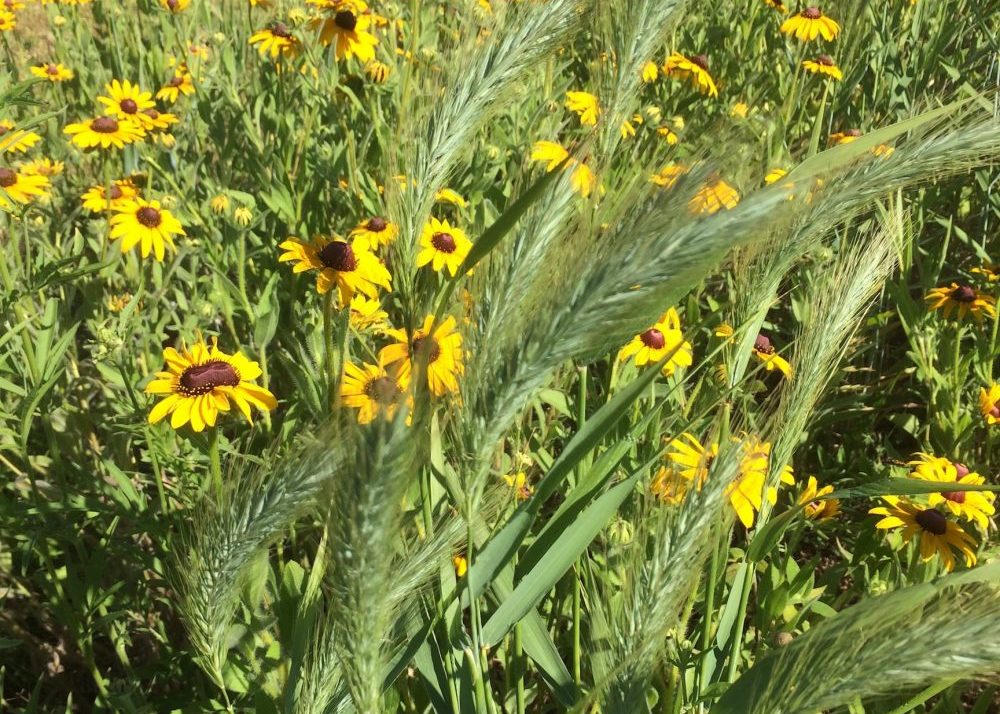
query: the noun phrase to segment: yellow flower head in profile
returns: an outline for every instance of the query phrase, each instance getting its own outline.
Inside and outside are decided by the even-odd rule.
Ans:
[[[155,110],[155,104],[151,92],[143,92],[137,84],[133,84],[128,80],[120,81],[116,79],[106,86],[105,90],[108,96],[99,96],[98,101],[105,105],[105,114],[115,117],[120,120],[132,120],[146,130],[152,127],[153,121],[151,117],[143,112],[151,109]]]
[[[184,11],[190,5],[190,0],[160,0],[161,6],[171,12],[176,14]]]
[[[585,198],[589,197],[597,186],[597,179],[593,172],[587,164],[571,157],[568,151],[558,143],[542,140],[534,143],[530,156],[531,161],[547,162],[546,170],[550,172],[563,163],[563,170],[570,172],[570,183],[573,191]]]
[[[130,179],[115,180],[107,191],[105,185],[92,185],[81,197],[83,208],[93,213],[100,213],[120,207],[123,202],[134,200],[140,195],[139,190]]]
[[[283,22],[275,21],[263,29],[256,32],[249,38],[249,44],[256,45],[261,56],[268,55],[273,59],[280,57],[295,58],[301,52],[301,42],[292,32],[290,28]]]
[[[340,394],[345,406],[358,410],[357,419],[359,424],[368,424],[380,416],[389,419],[393,418],[399,406],[407,402],[407,383],[396,374],[397,370],[387,370],[384,366],[367,364],[356,365],[348,361],[345,365]]]
[[[662,370],[664,375],[670,376],[676,368],[691,366],[693,358],[693,352],[691,344],[685,340],[681,328],[680,319],[676,309],[670,307],[653,326],[636,336],[619,352],[618,359],[624,361],[634,356],[636,366],[654,364],[670,354],[669,358],[664,364]]]
[[[455,317],[449,316],[435,327],[433,315],[426,315],[422,326],[411,334],[402,329],[389,329],[385,333],[396,341],[384,347],[379,354],[379,363],[384,366],[398,365],[399,378],[409,384],[414,361],[427,360],[427,382],[431,392],[436,396],[442,396],[459,391],[458,377],[464,373],[464,359],[461,334],[457,331]]]
[[[979,406],[981,415],[988,425],[993,425],[1000,424],[1000,384],[996,383],[992,383],[987,387],[980,388],[979,401]]]
[[[971,269],[971,273],[982,275],[987,282],[991,283],[1000,281],[1000,264],[984,264],[984,265]]]
[[[779,370],[786,379],[791,379],[792,375],[792,369],[789,363],[784,358],[777,354],[776,350],[767,335],[759,334],[752,348],[753,355],[763,363],[767,371]]]
[[[375,298],[370,298],[357,293],[350,301],[350,325],[360,332],[369,331],[382,332],[388,328],[388,313],[383,309],[379,300]]]
[[[314,22],[314,26],[320,28],[320,42],[324,45],[334,45],[337,59],[349,59],[356,56],[363,64],[375,60],[375,48],[378,44],[378,40],[370,31],[372,20],[366,3],[356,0],[341,0],[333,3],[326,1],[313,3],[325,8],[327,16],[317,18]]]
[[[38,175],[50,177],[62,174],[65,168],[65,164],[60,161],[56,161],[46,158],[41,158],[23,163],[20,167],[20,172],[26,175]]]
[[[928,504],[932,507],[943,506],[955,516],[975,522],[984,532],[990,526],[990,517],[995,514],[994,502],[996,497],[994,493],[987,491],[961,490],[947,490],[946,484],[979,485],[985,483],[985,479],[962,464],[953,462],[948,459],[924,453],[918,453],[915,460],[908,463],[912,467],[911,478],[942,483],[942,492],[928,494]]]
[[[218,194],[212,198],[210,202],[210,207],[213,213],[220,215],[228,211],[230,204],[230,200],[228,196],[224,194]]]
[[[780,168],[774,168],[766,174],[764,180],[766,185],[772,185],[788,174],[787,170]]]
[[[788,13],[788,8],[784,4],[783,0],[763,0],[766,5],[777,10],[782,13]]]
[[[655,61],[648,60],[644,63],[640,74],[641,78],[644,83],[651,83],[657,80],[659,75],[659,68]]]
[[[588,126],[592,126],[596,125],[600,111],[598,99],[595,95],[582,91],[566,91],[566,108],[570,111],[574,112],[579,118],[582,125]]]
[[[219,350],[215,339],[210,347],[200,340],[189,350],[182,346],[181,352],[170,346],[162,352],[167,370],[156,373],[156,377],[145,389],[145,393],[166,397],[152,408],[148,418],[149,424],[156,424],[171,414],[171,426],[176,430],[189,423],[195,432],[201,432],[207,427],[215,427],[219,412],[229,412],[233,402],[251,425],[251,406],[264,410],[272,410],[278,405],[271,391],[252,383],[263,374],[258,363],[248,359],[239,352],[232,356]]]
[[[385,63],[375,60],[368,62],[365,66],[365,73],[375,84],[383,84],[388,81],[392,71],[390,67]]]
[[[38,174],[29,174],[6,167],[0,166],[0,208],[10,208],[9,198],[20,204],[27,204],[36,199],[47,197],[50,188],[50,182],[47,176]]]
[[[250,208],[246,206],[238,206],[233,212],[233,218],[238,225],[245,227],[249,225],[253,218],[253,214]]]
[[[812,73],[825,75],[837,80],[841,80],[843,76],[842,72],[831,57],[825,54],[821,54],[814,60],[804,60],[802,63],[803,68]]]
[[[84,149],[99,148],[104,149],[115,148],[120,149],[127,145],[140,141],[144,138],[145,132],[141,125],[134,119],[119,119],[109,116],[103,116],[84,122],[71,124],[64,128],[64,133],[70,135],[73,143]]]
[[[112,205],[113,215],[109,221],[111,227],[110,240],[121,239],[120,250],[123,254],[139,244],[142,258],[148,257],[152,249],[157,261],[164,260],[166,244],[174,248],[173,235],[185,235],[183,227],[175,217],[157,201],[149,201],[136,197],[135,199],[122,201],[117,205]]]
[[[0,10],[0,32],[8,32],[14,30],[17,24],[17,16],[12,12],[4,10]]]
[[[968,284],[952,282],[949,287],[938,287],[929,291],[924,298],[930,310],[942,310],[945,319],[949,319],[954,312],[958,320],[963,320],[970,314],[976,322],[982,322],[985,316],[991,319],[996,316],[995,298],[980,292]]]
[[[416,266],[420,267],[430,264],[434,271],[439,272],[446,268],[454,278],[473,245],[463,230],[459,228],[451,226],[447,220],[441,221],[432,217],[424,227],[421,234],[420,245],[421,249],[416,258]]]
[[[672,188],[680,177],[687,171],[683,166],[676,164],[669,164],[656,173],[650,176],[650,182],[662,188]]]
[[[689,202],[689,208],[693,213],[706,214],[712,214],[722,209],[732,209],[739,203],[740,195],[734,188],[720,178],[712,178],[696,192]]]
[[[297,273],[312,270],[318,271],[316,290],[320,295],[337,286],[340,307],[348,306],[356,292],[372,298],[378,297],[378,288],[391,289],[391,274],[369,249],[367,240],[355,237],[350,243],[337,239],[330,239],[324,236],[317,236],[311,244],[290,238],[279,245],[284,252],[279,257],[279,262],[294,262],[293,272]]]
[[[862,136],[863,132],[859,129],[854,128],[843,132],[838,132],[830,135],[829,140],[833,145],[839,145],[851,143]]]
[[[434,198],[435,202],[448,203],[459,207],[460,208],[467,208],[469,204],[458,192],[450,188],[445,187],[437,191]]]
[[[398,225],[384,218],[378,216],[374,216],[354,227],[349,234],[352,239],[359,238],[365,240],[370,250],[375,250],[379,247],[389,245],[398,235]]]
[[[514,495],[516,500],[521,501],[527,501],[534,493],[534,489],[523,470],[515,473],[504,475],[503,479]]]
[[[832,19],[824,15],[818,7],[810,6],[785,20],[780,27],[781,32],[795,37],[801,41],[811,41],[821,36],[824,40],[831,41],[840,33],[840,25]]]
[[[37,77],[45,79],[53,83],[68,81],[74,78],[74,72],[63,65],[58,63],[47,63],[30,67],[31,74]]]
[[[663,68],[663,74],[681,79],[688,79],[701,92],[711,97],[718,97],[718,90],[714,80],[710,74],[707,56],[703,54],[688,57],[675,51],[668,58]]]
[[[171,103],[176,102],[181,95],[189,96],[195,93],[195,89],[192,76],[185,65],[181,64],[175,70],[171,78],[156,93],[155,98]]]
[[[870,514],[883,516],[876,524],[877,529],[891,529],[902,528],[902,538],[904,543],[908,543],[916,537],[918,541],[921,560],[927,562],[937,554],[948,572],[953,571],[955,563],[955,552],[963,556],[968,568],[976,563],[975,540],[956,523],[948,519],[941,511],[934,508],[926,508],[907,499],[893,496],[883,496],[882,499],[887,505],[868,510]]]
[[[41,140],[41,136],[34,132],[17,128],[13,122],[6,120],[0,120],[0,153],[23,153],[27,151]]]
[[[832,519],[840,512],[840,501],[836,499],[827,499],[821,498],[833,492],[833,487],[829,485],[819,488],[815,477],[809,475],[807,485],[799,497],[798,503],[804,506],[804,512],[807,519],[821,521]]]
[[[457,578],[464,578],[468,570],[468,562],[464,555],[457,555],[452,558],[452,562],[455,572]]]
[[[744,102],[738,102],[733,105],[730,111],[730,116],[741,119],[745,119],[748,115],[750,111],[750,107]]]

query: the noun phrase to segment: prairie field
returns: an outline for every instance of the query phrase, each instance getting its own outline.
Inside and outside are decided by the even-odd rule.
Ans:
[[[0,712],[261,712],[265,714],[995,714],[1000,711],[1000,552],[995,521],[1000,464],[1000,0],[716,0],[0,0]]]

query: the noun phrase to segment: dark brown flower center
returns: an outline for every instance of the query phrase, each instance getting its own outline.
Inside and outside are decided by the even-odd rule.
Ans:
[[[807,19],[814,20],[820,19],[822,17],[822,13],[818,7],[811,6],[800,12],[801,16]]]
[[[953,462],[953,465],[956,470],[957,478],[963,478],[970,473],[970,469],[965,465],[961,463],[957,462]]]
[[[975,290],[971,286],[964,284],[960,284],[950,292],[950,296],[954,301],[965,303],[971,303],[975,301],[977,297]]]
[[[0,136],[3,136],[9,132],[10,130],[7,126],[1,125],[0,126]]]
[[[395,403],[400,392],[398,385],[394,380],[388,377],[379,377],[366,383],[364,391],[367,396],[382,405],[388,406]]]
[[[348,32],[354,31],[357,25],[357,19],[353,12],[349,10],[342,10],[337,12],[334,18],[335,25]]]
[[[160,211],[150,206],[144,206],[136,212],[136,220],[142,225],[148,228],[157,228],[160,224],[162,220]]]
[[[699,54],[690,58],[692,63],[693,63],[705,71],[709,70],[708,60],[707,55],[703,54]]]
[[[123,192],[121,188],[117,185],[112,185],[109,192],[109,197],[113,200],[119,199],[123,196]]]
[[[412,354],[419,359],[427,352],[427,361],[429,365],[440,357],[441,351],[437,340],[423,336],[418,336],[412,340]]]
[[[659,329],[651,328],[640,335],[640,339],[645,346],[655,350],[659,350],[663,348],[665,344],[665,338],[662,332]]]
[[[775,352],[775,348],[771,343],[769,338],[765,335],[759,334],[755,341],[753,350],[765,354],[772,354]]]
[[[431,238],[431,243],[435,249],[441,252],[451,254],[456,250],[456,243],[453,236],[449,233],[445,232],[435,232]]]
[[[178,0],[167,0],[167,5],[170,10],[173,11],[177,9],[179,2]]]
[[[168,86],[176,88],[181,86],[184,81],[184,77],[181,75],[175,75],[167,82]]]
[[[964,504],[966,500],[966,491],[954,491],[952,492],[943,492],[942,496],[949,501],[959,504]]]
[[[821,65],[826,66],[834,66],[834,61],[832,57],[826,54],[822,54],[817,58],[816,62]]]
[[[339,272],[348,272],[356,270],[357,266],[357,259],[351,246],[345,242],[335,241],[329,243],[318,252],[317,256],[324,265],[329,268]]]
[[[240,383],[240,376],[232,365],[219,359],[204,364],[190,367],[186,369],[179,379],[179,391],[187,396],[195,396],[209,393],[214,387],[227,386],[235,387]]]
[[[998,406],[994,406],[992,410],[990,410],[989,415],[995,418],[1000,418],[1000,405],[996,405]]]
[[[100,117],[91,121],[90,126],[91,130],[100,133],[114,133],[118,131],[119,127],[118,121],[112,117]]]
[[[915,519],[916,523],[924,530],[934,535],[940,536],[946,533],[947,529],[947,521],[944,515],[939,511],[935,509],[926,509],[921,511],[916,514]]]
[[[156,110],[151,108],[146,110],[142,113],[148,117],[153,120],[157,120],[161,114]]]
[[[378,217],[373,217],[367,222],[366,229],[372,232],[381,232],[387,228],[388,222],[384,218]]]
[[[59,74],[59,69],[57,65],[51,63],[46,66],[46,74],[53,76]]]
[[[15,171],[5,167],[0,167],[0,187],[7,188],[13,185],[17,182],[17,175]]]
[[[135,114],[138,110],[138,105],[134,100],[130,98],[126,98],[120,102],[120,107],[122,111],[128,114]]]

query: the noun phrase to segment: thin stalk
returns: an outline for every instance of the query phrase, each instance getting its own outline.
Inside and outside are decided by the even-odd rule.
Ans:
[[[906,714],[925,702],[932,697],[951,687],[958,680],[950,679],[929,686],[905,702],[900,706],[890,711],[889,714]]]
[[[210,475],[212,484],[217,498],[221,497],[223,484],[222,483],[221,462],[218,443],[218,428],[212,428],[208,437],[208,453],[210,461]]]

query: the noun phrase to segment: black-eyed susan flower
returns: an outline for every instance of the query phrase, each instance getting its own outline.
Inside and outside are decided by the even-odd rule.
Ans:
[[[175,70],[171,78],[156,93],[155,98],[170,103],[175,103],[181,95],[189,96],[195,93],[195,89],[192,76],[184,64],[180,64]]]
[[[821,36],[824,40],[831,41],[840,33],[840,25],[829,17],[825,16],[818,7],[810,6],[785,20],[780,27],[781,32],[795,37],[802,41],[811,41]]]
[[[446,187],[438,190],[435,194],[434,198],[435,202],[452,204],[460,208],[467,208],[469,204],[458,192],[450,188]]]
[[[254,33],[249,39],[249,44],[256,45],[260,55],[269,55],[273,60],[280,56],[292,58],[298,55],[301,50],[301,42],[284,22],[277,21],[271,23],[265,28]]]
[[[312,270],[318,271],[316,289],[319,294],[324,294],[334,287],[338,289],[339,305],[343,307],[349,305],[356,292],[372,298],[377,297],[379,287],[387,290],[391,289],[391,274],[370,250],[366,239],[356,238],[349,243],[338,239],[331,239],[324,236],[316,236],[310,245],[291,237],[278,246],[284,251],[279,257],[279,262],[294,262],[293,272],[297,273]]]
[[[363,363],[359,366],[347,361],[345,364],[340,395],[345,406],[358,410],[357,419],[359,424],[368,424],[380,416],[392,420],[398,407],[407,402],[407,384],[398,375],[396,369],[387,369],[383,366]]]
[[[391,74],[391,68],[384,63],[374,60],[365,64],[365,73],[372,81],[378,84],[383,84],[388,80]]]
[[[837,132],[830,135],[829,140],[832,145],[840,145],[850,143],[861,137],[864,133],[859,129],[854,128],[841,132]]]
[[[17,25],[17,16],[12,12],[4,10],[0,10],[0,32],[9,32],[14,30]]]
[[[146,130],[152,133],[167,131],[171,125],[177,124],[179,120],[177,116],[171,113],[161,112],[154,108],[147,108],[139,113],[137,117],[143,125]]]
[[[657,128],[657,134],[665,140],[668,145],[675,145],[680,142],[679,136],[675,133],[671,127],[665,125]]]
[[[784,4],[783,0],[762,0],[766,5],[772,8],[777,10],[782,13],[788,13],[788,8]]]
[[[451,226],[447,220],[443,221],[431,217],[429,221],[423,228],[419,244],[421,249],[418,253],[416,259],[416,266],[421,267],[429,264],[435,272],[440,272],[445,268],[454,278],[473,245],[463,230],[457,227]]]
[[[65,168],[65,164],[60,161],[56,161],[46,158],[39,158],[21,164],[19,170],[22,173],[28,175],[40,175],[50,177],[62,174]]]
[[[955,551],[963,557],[968,568],[976,563],[975,540],[956,523],[948,519],[941,511],[934,508],[926,508],[907,499],[893,496],[883,496],[882,499],[887,505],[869,509],[870,514],[883,516],[876,524],[876,528],[884,530],[902,528],[901,535],[904,543],[909,543],[915,536],[918,541],[921,560],[928,561],[938,554],[947,571],[953,570],[955,563]]]
[[[779,370],[786,379],[791,379],[792,375],[792,369],[790,364],[784,358],[777,354],[776,350],[769,337],[763,334],[759,334],[754,343],[752,350],[753,355],[763,363],[767,371]]]
[[[182,346],[181,352],[169,346],[163,353],[166,370],[156,373],[156,377],[145,389],[145,393],[166,397],[153,407],[148,417],[149,424],[156,424],[171,414],[171,426],[176,430],[189,423],[195,432],[201,432],[207,427],[214,427],[220,412],[229,412],[233,403],[252,425],[251,406],[268,412],[277,406],[277,401],[270,391],[253,383],[263,374],[258,363],[248,359],[240,352],[230,355],[218,349],[217,341],[213,340],[211,347],[200,340],[190,350]]]
[[[736,102],[730,110],[730,116],[735,118],[744,119],[748,116],[750,109],[749,105],[743,102]]]
[[[384,218],[378,216],[374,216],[354,227],[349,234],[352,239],[359,238],[366,242],[370,250],[375,250],[379,247],[389,245],[398,235],[398,225]]]
[[[691,366],[693,358],[692,345],[684,339],[679,316],[675,308],[670,307],[653,326],[636,336],[619,352],[618,359],[624,361],[634,356],[636,366],[658,363],[660,359],[670,355],[662,370],[664,375],[670,376],[676,368]]]
[[[733,187],[720,178],[716,177],[708,180],[694,195],[689,202],[689,208],[693,213],[712,214],[722,209],[732,209],[739,203],[740,195]]]
[[[843,76],[842,72],[830,55],[821,54],[814,60],[804,60],[802,63],[803,68],[812,73],[825,75],[837,80],[841,80]]]
[[[949,287],[938,287],[929,291],[924,298],[930,310],[942,310],[944,318],[948,320],[954,312],[958,320],[963,320],[970,315],[979,323],[986,317],[993,318],[996,313],[994,298],[978,291],[968,284],[952,282]]]
[[[47,196],[50,188],[50,182],[47,176],[36,174],[29,174],[7,167],[0,167],[0,208],[9,208],[11,204],[8,198],[19,204],[27,204]]]
[[[519,471],[514,473],[504,475],[503,479],[513,494],[516,500],[525,501],[529,499],[534,493],[534,488],[523,471]]]
[[[821,521],[832,519],[840,512],[840,500],[822,498],[833,492],[833,487],[829,485],[819,488],[815,476],[809,476],[806,486],[798,498],[798,503],[804,507],[804,513],[807,519]]]
[[[530,156],[532,161],[547,162],[546,170],[551,172],[562,164],[565,171],[570,171],[570,182],[573,190],[585,198],[589,197],[597,185],[597,178],[587,164],[571,157],[565,148],[554,142],[541,140],[534,143]]]
[[[678,164],[669,164],[656,173],[650,176],[650,182],[662,188],[670,188],[674,186],[679,178],[686,173],[686,169],[682,166]]]
[[[766,185],[772,185],[788,174],[787,170],[780,168],[773,168],[765,176],[764,180]]]
[[[335,3],[314,3],[326,9],[326,16],[317,18],[314,24],[320,31],[320,42],[325,45],[334,45],[337,59],[349,59],[356,56],[363,64],[375,60],[375,48],[379,41],[370,31],[372,19],[366,3],[359,0],[341,0]]]
[[[992,383],[987,387],[981,387],[979,395],[979,406],[981,415],[988,425],[995,425],[1000,424],[1000,384],[996,383]]]
[[[980,485],[985,483],[984,477],[972,471],[962,464],[926,453],[917,453],[915,459],[908,464],[912,467],[910,477],[918,479],[942,483],[942,492],[928,494],[928,505],[932,507],[943,506],[955,516],[973,521],[984,531],[988,530],[990,517],[995,514],[994,504],[996,497],[994,493],[987,491],[959,490],[947,490],[947,484]]]
[[[970,272],[974,274],[982,275],[985,280],[990,283],[1000,281],[1000,264],[985,264],[976,268],[972,268]]]
[[[71,124],[64,129],[64,133],[70,135],[73,143],[82,148],[86,149],[97,148],[108,149],[113,147],[120,149],[125,146],[142,140],[145,134],[143,127],[133,119],[120,119],[110,116],[103,116],[88,121]]]
[[[651,493],[659,498],[664,504],[675,505],[682,503],[690,487],[690,482],[679,474],[675,469],[665,466],[660,466],[654,476],[650,486]]]
[[[706,448],[694,435],[685,432],[669,442],[668,450],[665,457],[673,466],[673,470],[682,478],[694,483],[699,489],[703,484],[713,461],[718,455],[718,444],[713,443]]]
[[[458,377],[464,373],[464,359],[461,334],[457,331],[455,317],[447,316],[436,328],[433,315],[426,315],[422,327],[409,334],[403,329],[389,329],[385,333],[396,341],[384,347],[379,354],[379,363],[385,366],[398,365],[399,378],[409,382],[413,364],[418,359],[427,360],[427,383],[433,395],[442,396],[459,391]]]
[[[110,240],[121,239],[120,252],[124,253],[139,245],[142,258],[148,257],[152,250],[157,261],[164,260],[166,245],[174,249],[173,235],[185,235],[184,229],[178,220],[156,200],[150,201],[137,197],[112,206],[113,214],[109,221],[111,227]]]
[[[600,111],[598,99],[595,95],[582,91],[566,91],[566,108],[577,115],[582,125],[592,126],[596,125]]]
[[[21,0],[2,0],[0,4],[3,10],[15,12],[25,9],[25,3]]]
[[[159,0],[162,7],[172,13],[180,13],[187,9],[190,3],[190,0]]]
[[[388,327],[388,313],[383,309],[380,301],[376,298],[370,298],[357,293],[350,301],[350,314],[349,319],[351,327],[360,332],[370,331],[377,332],[384,332]]]
[[[116,79],[106,85],[105,90],[108,96],[98,96],[98,102],[105,105],[105,113],[121,120],[133,120],[145,129],[148,128],[149,118],[142,112],[156,107],[151,92],[143,92],[138,85],[132,83],[128,80],[120,81]]]
[[[100,213],[120,207],[123,202],[133,200],[140,196],[139,190],[130,179],[114,180],[109,189],[102,185],[91,186],[81,197],[83,208],[93,213]]]
[[[718,96],[718,91],[714,79],[710,76],[707,56],[703,54],[688,57],[680,53],[674,52],[668,58],[662,69],[665,75],[675,77],[679,79],[688,79],[700,91],[712,97]]]
[[[641,78],[644,83],[651,83],[657,81],[659,74],[659,68],[655,61],[649,60],[644,63],[640,73]]]
[[[30,67],[31,74],[37,77],[42,78],[54,83],[68,81],[73,79],[75,75],[72,70],[59,63],[48,63]]]
[[[0,153],[22,153],[26,152],[41,140],[41,136],[32,131],[17,128],[14,122],[7,120],[0,120]]]
[[[217,215],[221,215],[227,212],[230,206],[230,200],[228,196],[224,194],[218,194],[210,200],[209,206],[213,213]]]

